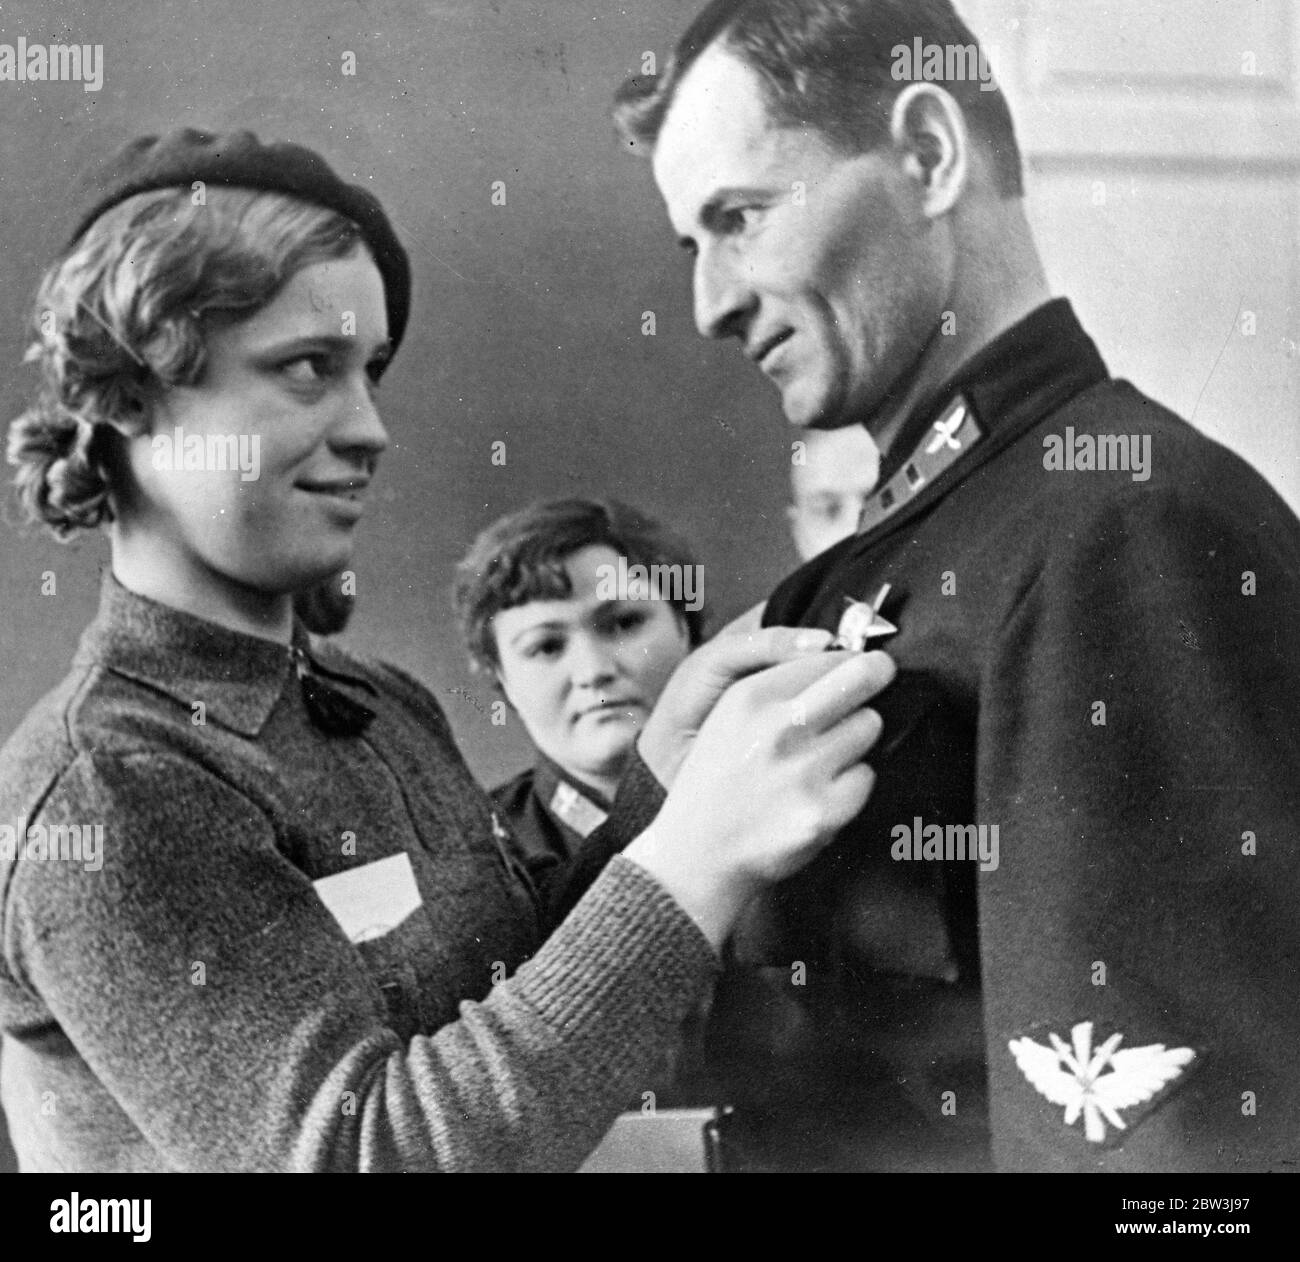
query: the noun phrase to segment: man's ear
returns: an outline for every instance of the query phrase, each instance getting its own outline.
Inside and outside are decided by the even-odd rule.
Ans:
[[[928,217],[937,218],[952,210],[965,190],[970,170],[970,137],[961,108],[951,94],[937,83],[912,83],[902,90],[895,100],[890,119],[891,139],[896,151],[903,156],[904,172],[919,185],[923,211]]]

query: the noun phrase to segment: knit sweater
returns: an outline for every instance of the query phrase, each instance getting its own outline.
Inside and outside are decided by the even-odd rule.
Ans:
[[[652,819],[661,792],[642,766],[627,783],[595,849],[615,856],[548,939],[545,906],[461,758],[434,697],[404,673],[312,644],[299,626],[294,645],[375,691],[355,693],[377,716],[361,736],[329,736],[310,721],[288,646],[237,633],[134,595],[106,576],[99,616],[84,636],[70,675],[35,707],[0,753],[0,868],[0,1089],[23,1170],[543,1170],[575,1168],[628,1100],[652,1077],[717,965],[695,923],[651,876],[616,852]],[[338,909],[340,876],[353,906],[351,920]]]

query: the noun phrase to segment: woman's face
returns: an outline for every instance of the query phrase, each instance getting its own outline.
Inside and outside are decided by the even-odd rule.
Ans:
[[[387,322],[382,279],[368,252],[360,246],[348,256],[307,266],[294,275],[271,302],[244,321],[213,330],[206,338],[206,364],[198,385],[169,389],[153,408],[149,432],[129,441],[128,453],[133,482],[120,519],[136,543],[143,533],[149,555],[173,584],[196,585],[219,600],[232,586],[269,595],[289,594],[343,568],[352,553],[354,532],[363,513],[367,486],[388,440],[372,399],[374,383],[387,355]]]
[[[675,668],[689,653],[689,639],[683,620],[671,604],[648,593],[642,599],[610,600],[597,596],[602,566],[618,567],[618,555],[608,546],[590,546],[572,554],[564,564],[572,589],[568,599],[534,601],[498,613],[493,620],[501,685],[535,745],[568,773],[602,787],[619,776],[638,733]]]

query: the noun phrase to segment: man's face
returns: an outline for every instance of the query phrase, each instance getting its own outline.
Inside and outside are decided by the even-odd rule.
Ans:
[[[791,471],[792,504],[786,509],[796,550],[803,561],[809,560],[855,532],[863,508],[877,481],[880,453],[862,426],[852,425],[835,431],[813,431],[808,434],[804,461],[793,465]]]
[[[694,254],[694,297],[696,325],[704,337],[737,336],[746,353],[779,388],[787,420],[799,427],[833,428],[870,418],[886,395],[916,364],[939,324],[953,281],[950,234],[922,213],[920,187],[891,146],[847,157],[831,148],[819,133],[776,126],[769,114],[758,74],[716,44],[701,55],[683,79],[656,142],[653,172],[682,244]]]

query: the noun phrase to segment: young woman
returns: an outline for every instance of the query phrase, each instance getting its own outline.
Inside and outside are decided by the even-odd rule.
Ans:
[[[432,695],[403,673],[312,643],[291,612],[294,595],[346,567],[386,437],[373,390],[402,338],[410,296],[407,259],[378,203],[306,149],[187,130],[134,143],[108,170],[66,253],[48,270],[37,299],[33,355],[44,380],[38,402],[11,427],[9,453],[25,508],[60,534],[105,525],[113,552],[99,610],[64,681],[34,707],[0,754],[0,847],[0,1086],[20,1164],[27,1170],[573,1169],[664,1055],[714,970],[717,950],[754,891],[802,865],[866,800],[872,775],[862,761],[880,725],[865,703],[890,677],[887,658],[820,653],[827,638],[786,632],[726,637],[692,657],[665,691],[603,832],[611,860],[569,916],[553,925],[463,764]]]
[[[493,791],[491,796],[522,847],[535,880],[542,888],[583,850],[587,838],[606,821],[638,735],[673,672],[701,641],[704,616],[698,564],[688,548],[653,520],[620,503],[567,499],[537,503],[501,518],[481,532],[458,567],[453,598],[473,670],[492,682],[514,709],[538,752],[536,764]],[[619,574],[639,580],[618,585]]]

